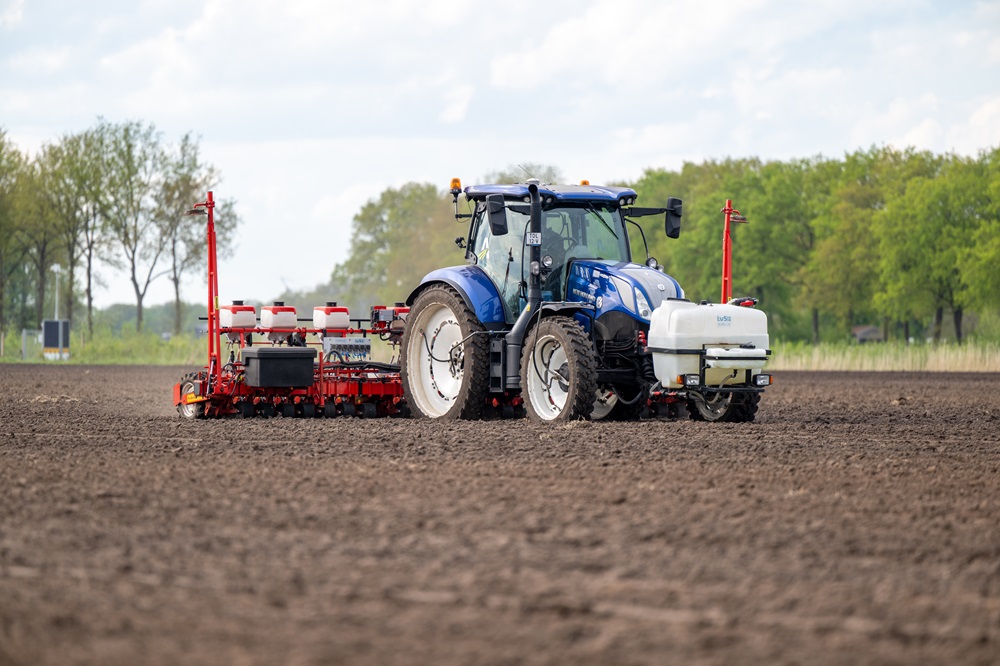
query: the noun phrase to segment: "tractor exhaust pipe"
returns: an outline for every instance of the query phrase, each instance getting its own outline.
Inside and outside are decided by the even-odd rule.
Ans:
[[[528,179],[528,186],[530,205],[530,212],[528,233],[529,255],[529,271],[527,295],[527,304],[520,314],[511,330],[505,337],[506,365],[505,373],[506,379],[505,384],[508,389],[520,389],[520,361],[522,345],[530,322],[539,310],[542,298],[540,282],[541,240],[541,198],[539,192],[539,184],[537,179]]]

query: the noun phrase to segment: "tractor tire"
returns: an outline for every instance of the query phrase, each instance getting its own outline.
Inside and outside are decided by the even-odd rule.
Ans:
[[[693,399],[688,402],[688,411],[691,419],[696,421],[741,423],[753,421],[758,408],[760,393],[716,393],[709,397],[698,399]]]
[[[400,360],[402,385],[405,399],[416,418],[465,419],[478,419],[483,417],[489,385],[489,340],[484,328],[456,290],[446,285],[436,285],[426,289],[415,299],[408,316],[401,343]]]
[[[570,317],[554,316],[542,320],[526,337],[522,352],[520,374],[523,398],[528,417],[532,420],[545,422],[589,419],[594,408],[597,389],[596,359],[592,344],[581,326]]]
[[[184,419],[204,419],[206,416],[206,408],[207,402],[198,402],[194,403],[177,405],[177,410]],[[180,391],[181,395],[191,394],[195,393],[195,380],[199,379],[200,373],[189,373],[182,378]]]

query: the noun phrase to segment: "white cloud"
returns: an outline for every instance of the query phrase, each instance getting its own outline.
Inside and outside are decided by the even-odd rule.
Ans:
[[[448,124],[454,124],[462,121],[465,117],[469,105],[475,91],[475,87],[466,85],[468,86],[459,86],[449,91],[445,95],[446,105],[440,116],[441,122]]]
[[[969,114],[968,118],[951,126],[945,133],[945,144],[941,150],[952,150],[962,154],[975,154],[978,150],[990,147],[1000,146],[1000,96],[995,95],[983,101]]]
[[[0,8],[0,28],[7,28],[15,26],[21,22],[23,18],[24,0],[6,0]]]
[[[988,61],[992,64],[1000,63],[1000,37],[996,37],[988,41],[986,50],[988,57]]]
[[[33,49],[15,54],[6,60],[6,65],[11,69],[26,75],[39,76],[47,76],[65,70],[72,60],[73,54],[69,48],[62,47],[42,49]]]

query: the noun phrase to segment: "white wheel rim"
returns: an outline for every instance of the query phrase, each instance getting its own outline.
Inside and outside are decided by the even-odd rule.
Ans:
[[[591,416],[592,420],[600,420],[606,418],[611,412],[618,401],[617,395],[607,387],[598,387],[593,410]]]
[[[461,328],[450,308],[442,304],[432,304],[421,312],[418,319],[412,323],[414,333],[409,340],[408,351],[408,369],[411,394],[421,411],[431,417],[439,417],[447,413],[454,404],[461,390],[464,374],[464,345],[460,344],[463,339]]]
[[[569,395],[568,391],[569,375],[566,351],[554,336],[548,335],[537,340],[532,349],[527,370],[527,393],[532,407],[537,415],[544,420],[552,420],[559,416],[565,409]]]
[[[184,416],[187,418],[192,418],[197,416],[197,409],[203,407],[199,401],[198,403],[183,403],[181,408]],[[190,395],[195,393],[195,389],[193,383],[186,383],[182,388],[182,397],[186,395]]]
[[[708,414],[715,416],[720,416],[725,413],[729,406],[731,398],[720,393],[714,393],[710,398],[706,397],[704,400],[704,411]]]

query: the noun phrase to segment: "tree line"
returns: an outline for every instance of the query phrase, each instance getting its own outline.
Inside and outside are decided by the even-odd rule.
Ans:
[[[874,146],[835,158],[817,157],[782,161],[745,158],[686,163],[678,170],[649,168],[636,181],[612,183],[635,188],[641,206],[661,206],[670,195],[685,201],[681,238],[670,241],[650,218],[640,218],[649,247],[645,248],[638,233],[631,234],[633,255],[641,262],[648,250],[680,282],[691,300],[717,300],[720,290],[722,205],[729,198],[750,222],[734,226],[734,294],[756,296],[770,318],[772,335],[784,340],[835,340],[847,338],[856,325],[879,325],[884,337],[941,339],[946,329],[960,341],[965,337],[967,316],[997,316],[1000,304],[1000,147],[984,150],[974,157]],[[180,285],[187,274],[205,272],[204,219],[183,214],[219,182],[219,171],[202,160],[197,140],[188,134],[169,144],[153,125],[135,121],[112,123],[101,119],[91,128],[44,145],[33,158],[21,153],[0,127],[0,331],[40,326],[55,264],[62,267],[66,288],[60,292],[60,313],[73,320],[75,304],[85,304],[87,329],[93,331],[93,293],[101,279],[128,277],[135,296],[137,331],[143,327],[143,301],[152,281],[166,278],[174,286],[174,331],[182,329]],[[361,316],[370,305],[402,301],[428,271],[464,261],[454,238],[465,235],[467,222],[456,223],[450,195],[439,184],[413,183],[386,189],[354,215],[349,257],[334,268],[329,282],[309,292],[283,294],[284,299],[307,308],[332,299],[346,304]],[[484,175],[481,182],[522,182],[531,175],[547,182],[565,182],[555,167],[530,164]],[[227,254],[239,220],[232,199],[222,199],[216,207],[220,256]]]
[[[153,281],[166,278],[174,286],[174,330],[181,331],[183,308],[179,290],[183,279],[193,271],[203,270],[206,259],[204,217],[186,217],[184,213],[219,182],[219,172],[201,159],[198,140],[189,133],[169,144],[154,125],[136,121],[115,123],[100,119],[92,128],[45,143],[33,158],[20,150],[0,127],[0,331],[39,327],[44,317],[52,274],[57,265],[66,282],[59,295],[59,314],[74,321],[74,308],[81,296],[86,309],[86,327],[92,336],[94,289],[109,276],[98,271],[99,266],[110,267],[114,279],[127,278],[134,290],[137,330],[143,330],[143,302]],[[220,256],[228,252],[233,231],[240,222],[232,199],[218,201],[216,212]]]
[[[640,218],[650,251],[683,286],[690,300],[719,300],[723,217],[720,210],[728,198],[749,222],[732,226],[734,294],[755,296],[769,316],[772,335],[783,340],[847,340],[856,325],[877,325],[885,337],[942,339],[948,315],[951,332],[960,343],[965,336],[967,314],[997,314],[1000,298],[1000,148],[986,149],[974,157],[874,146],[835,158],[818,157],[774,162],[750,158],[685,163],[680,170],[649,168],[636,181],[614,183],[635,188],[641,206],[663,205],[669,195],[684,199],[683,229],[679,240],[667,239],[649,218]],[[434,184],[413,183],[388,189],[354,216],[350,258],[334,269],[330,282],[315,293],[337,294],[353,307],[402,300],[429,270],[463,261],[453,237],[464,235],[466,222],[455,223],[450,194]],[[518,182],[528,177],[514,168],[486,176],[482,182]],[[557,182],[560,176],[554,168],[532,165],[526,171],[541,171],[543,182]],[[639,233],[632,233],[633,254],[639,262],[646,258]]]

